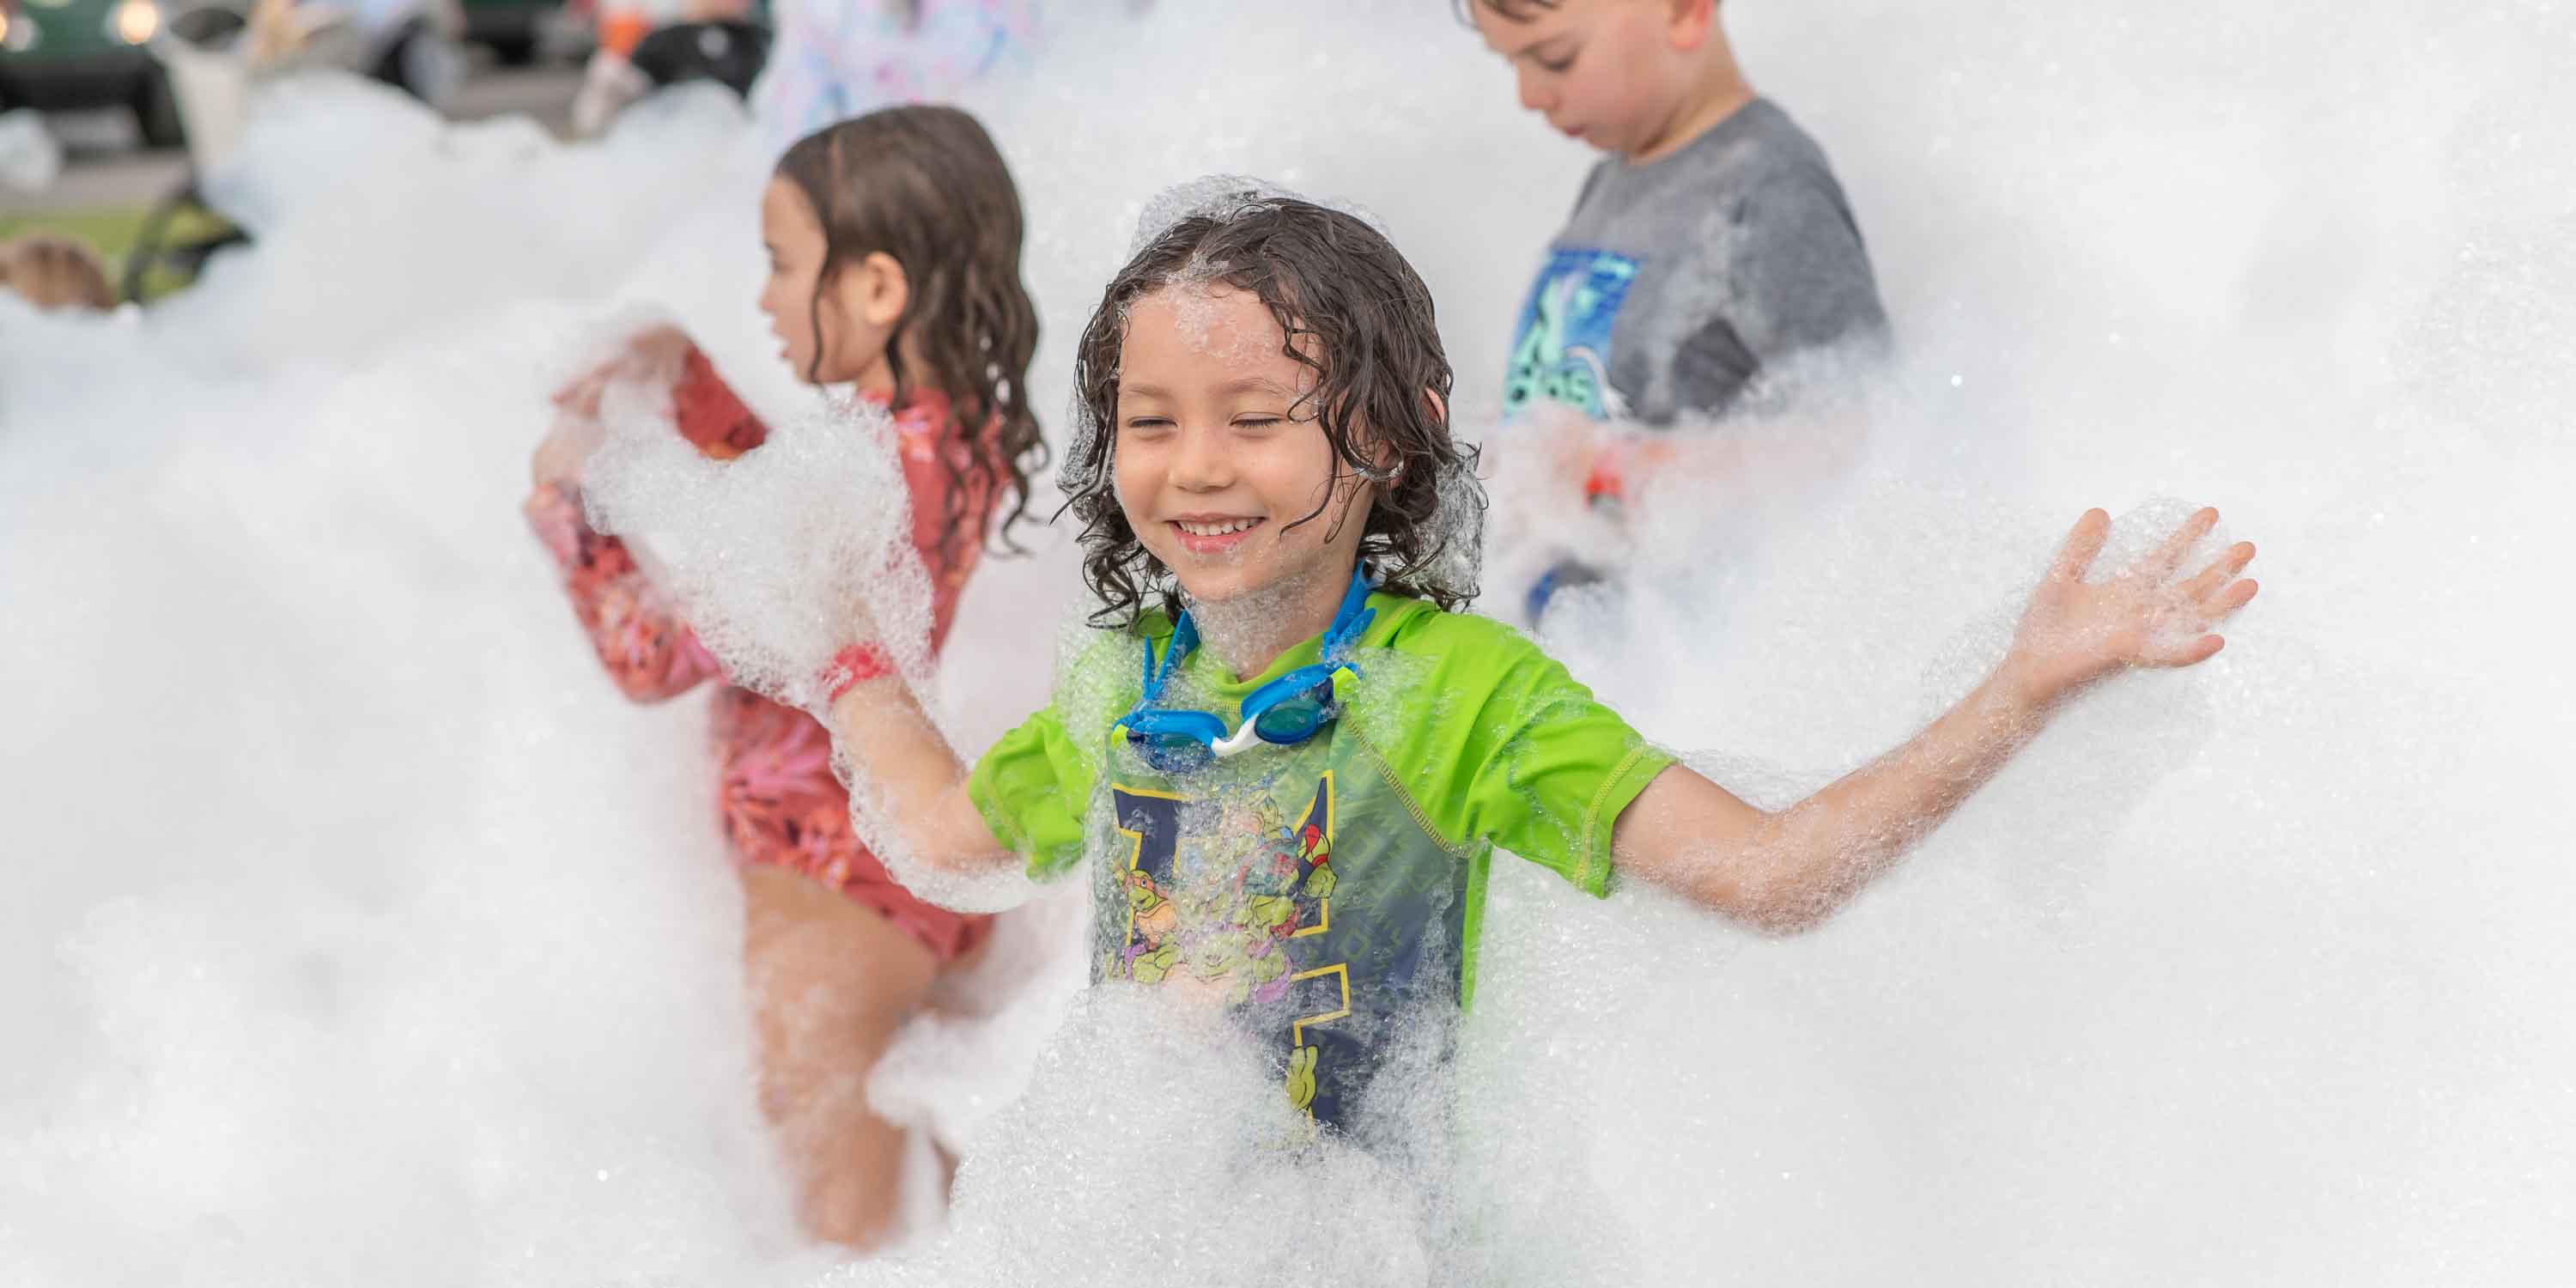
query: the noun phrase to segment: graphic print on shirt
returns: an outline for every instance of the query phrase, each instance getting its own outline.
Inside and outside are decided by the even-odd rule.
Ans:
[[[1123,785],[1112,787],[1117,831],[1128,847],[1115,868],[1128,907],[1123,942],[1105,951],[1099,977],[1148,984],[1185,983],[1217,992],[1226,1004],[1287,1020],[1285,1091],[1293,1107],[1314,1116],[1325,1043],[1313,1030],[1351,1015],[1349,964],[1293,951],[1293,941],[1320,940],[1331,932],[1333,899],[1338,879],[1331,862],[1335,823],[1334,775],[1326,771],[1293,824],[1260,791],[1232,800],[1193,800],[1173,793]],[[1210,826],[1185,829],[1184,812],[1210,810]]]
[[[1616,318],[1640,269],[1636,260],[1615,252],[1567,247],[1553,252],[1539,273],[1521,313],[1507,367],[1504,401],[1506,418],[1520,414],[1533,402],[1542,400],[1577,409],[1593,419],[1623,418],[1628,412],[1609,379],[1610,348]]]

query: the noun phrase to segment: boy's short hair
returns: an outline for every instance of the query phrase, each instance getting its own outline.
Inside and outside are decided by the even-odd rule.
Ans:
[[[78,307],[104,311],[113,309],[118,301],[102,260],[85,242],[66,236],[40,232],[23,235],[0,245],[0,288],[11,289],[39,309]]]
[[[1461,18],[1472,21],[1474,8],[1483,8],[1510,22],[1528,22],[1542,12],[1555,9],[1561,0],[1456,0],[1457,10]]]
[[[1455,0],[1456,10],[1461,19],[1472,22],[1474,9],[1482,8],[1508,21],[1517,23],[1530,21],[1541,13],[1558,8],[1563,0]],[[1716,4],[1723,4],[1724,0],[1712,0]]]
[[[1475,450],[1452,440],[1446,414],[1453,381],[1428,287],[1384,235],[1359,217],[1292,197],[1244,192],[1188,215],[1147,240],[1109,284],[1076,349],[1076,438],[1060,480],[1083,527],[1084,578],[1103,603],[1092,623],[1121,629],[1135,622],[1150,594],[1174,617],[1181,608],[1173,575],[1143,547],[1118,503],[1112,467],[1121,358],[1130,308],[1136,300],[1175,283],[1223,285],[1258,297],[1288,339],[1285,354],[1314,372],[1316,384],[1290,411],[1292,419],[1317,421],[1332,449],[1336,485],[1355,475],[1378,489],[1359,550],[1381,588],[1456,609],[1473,599],[1485,495],[1474,476]],[[1322,521],[1329,500],[1299,522]]]

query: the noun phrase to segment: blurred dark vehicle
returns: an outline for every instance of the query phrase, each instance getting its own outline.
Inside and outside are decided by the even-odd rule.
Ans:
[[[489,47],[503,65],[525,66],[539,61],[574,60],[585,55],[593,43],[591,0],[462,0],[465,41]]]
[[[249,0],[0,0],[0,111],[23,108],[51,111],[130,109],[147,147],[179,147],[186,139],[185,120],[165,68],[151,50],[156,41],[178,40],[208,48],[238,39],[248,23]],[[374,76],[436,107],[461,77],[464,63],[453,41],[466,27],[459,0],[356,0],[350,4],[325,6],[333,20],[318,26],[311,60]]]
[[[657,89],[706,79],[720,83],[746,99],[765,62],[771,46],[771,33],[765,25],[753,21],[733,20],[680,23],[655,29],[638,42],[629,58]]]
[[[132,111],[146,145],[158,148],[179,146],[184,128],[168,80],[146,46],[169,26],[204,27],[242,20],[216,3],[161,4],[156,0],[0,0],[0,111],[22,108],[62,111],[126,108]]]

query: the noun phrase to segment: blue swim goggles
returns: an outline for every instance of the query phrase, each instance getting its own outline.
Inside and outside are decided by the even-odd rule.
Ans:
[[[1350,651],[1375,614],[1365,603],[1373,586],[1363,567],[1356,570],[1335,618],[1323,636],[1322,662],[1295,669],[1259,687],[1242,701],[1243,723],[1231,732],[1221,718],[1208,712],[1157,709],[1155,705],[1178,668],[1199,643],[1196,627],[1185,610],[1176,624],[1159,669],[1150,639],[1143,642],[1144,685],[1139,704],[1112,727],[1124,727],[1131,747],[1154,769],[1168,773],[1189,773],[1207,766],[1213,759],[1236,755],[1262,742],[1290,746],[1309,740],[1340,715],[1337,683],[1345,673],[1355,677],[1360,671],[1348,661]]]

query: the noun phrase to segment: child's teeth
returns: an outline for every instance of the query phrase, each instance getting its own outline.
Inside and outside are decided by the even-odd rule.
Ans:
[[[1179,525],[1190,535],[1209,536],[1226,535],[1248,529],[1254,521],[1247,519],[1242,519],[1212,524],[1183,522]]]

